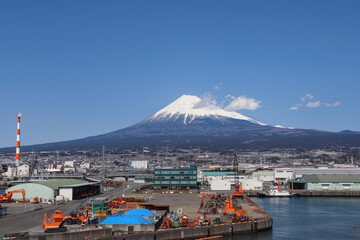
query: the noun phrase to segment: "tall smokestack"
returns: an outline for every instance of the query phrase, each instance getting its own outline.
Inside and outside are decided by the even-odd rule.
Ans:
[[[59,164],[59,151],[57,151],[57,158],[56,169]]]
[[[17,132],[17,136],[16,153],[16,158],[15,165],[17,168],[20,164],[20,121],[21,113],[18,114]]]

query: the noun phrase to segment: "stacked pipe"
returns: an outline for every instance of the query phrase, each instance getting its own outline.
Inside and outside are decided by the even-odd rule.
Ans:
[[[15,166],[18,167],[19,167],[20,163],[20,121],[21,113],[18,114],[17,132],[17,136],[16,153],[16,157]]]

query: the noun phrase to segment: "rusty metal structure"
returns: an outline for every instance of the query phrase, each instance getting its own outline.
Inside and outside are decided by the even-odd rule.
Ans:
[[[201,204],[199,209],[198,212],[204,214],[220,214],[218,213],[224,211],[226,201],[228,201],[228,196],[225,194],[213,194],[211,195],[202,193],[201,198]],[[209,199],[206,203],[204,202],[205,198],[209,198]]]

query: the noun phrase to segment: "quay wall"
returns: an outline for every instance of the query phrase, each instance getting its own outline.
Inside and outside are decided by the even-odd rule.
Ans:
[[[272,218],[268,219],[263,219],[252,222],[232,223],[220,224],[211,226],[207,226],[188,228],[182,228],[163,230],[152,232],[141,232],[130,234],[118,235],[114,236],[111,228],[106,228],[77,232],[51,233],[25,236],[21,239],[38,240],[70,240],[85,239],[92,240],[90,239],[113,240],[169,240],[192,239],[221,235],[224,236],[228,236],[237,234],[267,230],[272,228]]]
[[[360,191],[358,190],[290,190],[291,193],[300,194],[301,197],[360,197]],[[257,197],[258,195],[261,191],[251,190],[247,190],[249,191],[244,191],[245,194],[250,197]]]
[[[360,197],[360,191],[340,190],[293,190],[289,192],[300,194],[301,197]]]

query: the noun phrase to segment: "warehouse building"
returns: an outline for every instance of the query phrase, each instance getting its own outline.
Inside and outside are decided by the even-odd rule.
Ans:
[[[96,195],[100,193],[100,182],[84,182],[82,183],[72,184],[61,186],[59,188],[59,195],[61,195],[70,200],[80,199],[82,198],[91,196]]]
[[[83,181],[75,179],[63,179],[61,180],[56,180],[42,181],[31,183],[25,183],[16,185],[11,187],[6,190],[6,192],[25,189],[25,196],[26,200],[31,200],[38,196],[40,202],[44,198],[54,198],[59,195],[61,195],[60,190],[61,187],[72,187],[76,189],[76,194],[80,191],[75,188],[81,188],[82,184],[98,185],[100,189],[100,184],[96,182],[90,183]],[[14,200],[22,200],[22,193],[16,193],[12,196]],[[70,200],[70,199],[67,195],[66,197]],[[77,199],[73,197],[72,199]]]
[[[338,174],[330,175],[320,174],[318,175],[304,175],[302,180],[306,181],[305,182],[305,188],[308,190],[360,190],[360,176],[358,175],[350,175]]]

